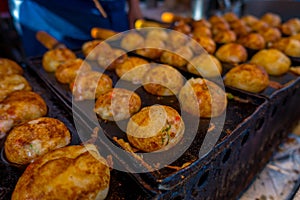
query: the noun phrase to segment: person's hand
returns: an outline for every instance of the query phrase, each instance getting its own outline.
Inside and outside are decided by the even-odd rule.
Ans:
[[[136,28],[135,27],[134,25],[136,20],[139,19],[143,18],[143,17],[139,4],[139,0],[128,0],[129,9],[128,11],[128,15],[129,25],[130,29]]]

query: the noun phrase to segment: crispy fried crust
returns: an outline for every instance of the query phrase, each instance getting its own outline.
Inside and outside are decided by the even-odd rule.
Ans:
[[[60,49],[55,49],[47,51],[43,56],[42,61],[43,68],[48,72],[52,72],[56,71],[57,67],[61,64],[67,61],[68,60],[77,58],[76,57],[76,55],[70,50],[66,48],[58,48]]]
[[[68,84],[74,81],[76,77],[79,73],[84,73],[82,72],[90,71],[91,69],[90,65],[86,62],[81,59],[77,58],[79,59],[75,59],[69,60],[63,63],[58,66],[56,71],[55,72],[55,76],[58,81],[65,84]]]
[[[134,92],[124,89],[119,88],[115,88],[99,96],[95,104],[95,108],[94,110],[102,119],[112,121],[116,121],[123,120],[128,118],[139,110],[141,106],[141,100],[139,96]]]
[[[4,58],[0,58],[0,75],[7,75],[14,74],[18,74],[22,75],[23,74],[23,70],[15,61],[8,59]]]
[[[159,65],[155,67],[149,70],[149,71],[145,76],[143,80],[143,85],[145,90],[150,93],[155,95],[164,96],[176,95],[179,91],[183,85],[183,77],[179,71],[172,67],[167,65]]]
[[[0,75],[0,102],[6,98],[9,94],[15,91],[23,90],[27,91],[31,91],[32,89],[30,85],[26,79],[22,76],[18,74],[13,74],[9,75]]]
[[[5,154],[7,159],[11,162],[18,164],[27,164],[32,161],[41,156],[54,149],[59,148],[65,146],[70,143],[71,136],[66,126],[60,121],[56,119],[52,118],[44,117],[29,121],[19,126],[13,128],[10,132],[5,142]]]
[[[260,92],[266,88],[269,84],[269,78],[267,73],[264,68],[261,67],[255,64],[242,64],[233,68],[225,75],[224,80],[225,85],[226,85],[238,88],[246,91],[253,92],[255,93]]]
[[[27,167],[24,173],[19,179],[12,196],[12,200],[25,199],[86,199],[90,200],[95,199],[105,199],[108,193],[110,178],[110,172],[105,160],[100,156],[94,145],[78,146],[72,146],[64,147],[48,153],[38,159]]]
[[[127,137],[130,143],[135,147],[143,151],[147,152],[151,152],[161,150],[165,150],[169,149],[175,145],[180,141],[183,136],[185,127],[183,121],[181,117],[176,110],[168,106],[158,105],[153,105],[155,106],[145,107],[139,112],[132,116],[127,126]]]
[[[251,58],[250,63],[253,63],[258,65],[264,67],[268,74],[271,75],[281,75],[285,73],[289,70],[291,64],[291,60],[283,53],[276,49],[264,49],[262,50],[261,50],[257,53]]]
[[[18,125],[25,122],[29,120],[35,119],[39,117],[45,116],[47,112],[47,106],[45,102],[41,97],[41,96],[36,93],[29,91],[16,91],[12,93],[5,99],[5,100],[0,103],[0,132],[5,132],[11,128],[13,126]],[[5,127],[1,125],[6,124],[9,122],[10,126],[6,127]],[[2,130],[5,129],[7,130]]]
[[[221,46],[216,52],[216,56],[220,61],[228,63],[233,63],[231,64],[245,62],[247,59],[248,55],[246,50],[242,45],[235,43],[229,43]]]
[[[221,115],[225,110],[227,106],[227,98],[225,92],[217,85],[211,81],[200,78],[192,79],[188,80],[181,90],[179,94],[179,100],[181,104],[181,108],[187,112],[200,117],[206,118],[215,117]]]

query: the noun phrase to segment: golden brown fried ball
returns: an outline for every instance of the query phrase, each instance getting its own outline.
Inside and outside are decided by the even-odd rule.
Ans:
[[[126,50],[129,51],[136,50],[134,49],[142,48],[144,44],[144,40],[143,36],[136,32],[131,31],[131,32],[126,33],[124,37],[122,38],[121,43],[121,47]]]
[[[238,37],[246,35],[250,33],[251,32],[251,28],[249,26],[245,25],[239,25],[241,26],[236,26],[232,28],[232,29],[236,35]]]
[[[104,53],[99,56],[98,55],[97,61],[98,65],[102,68],[109,70],[115,69],[116,67],[119,63],[123,63],[128,57],[125,51],[121,49],[113,48],[111,48],[111,50]]]
[[[197,36],[194,36],[193,39],[210,54],[213,54],[215,52],[216,48],[216,44],[214,40],[212,38],[208,37],[200,36],[201,37]]]
[[[14,126],[24,123],[24,122],[44,116],[47,114],[47,106],[45,102],[40,95],[31,91],[16,91],[10,94],[9,94],[7,98],[3,100],[0,104],[0,138],[1,134],[5,133],[9,130]]]
[[[239,20],[239,18],[235,13],[231,12],[228,12],[224,14],[223,17],[228,23],[232,23],[231,22]]]
[[[111,50],[111,46],[109,44],[102,40],[92,40],[94,41],[89,41],[84,43],[82,46],[82,51],[87,60],[97,60],[99,54],[106,54],[106,52],[110,52]]]
[[[30,85],[26,79],[22,76],[18,74],[11,74],[9,75],[0,75],[0,102],[6,98],[9,94],[15,91],[19,91],[22,90],[27,91],[31,91],[32,89]]]
[[[167,41],[166,39],[166,45],[171,48],[171,49],[176,50],[181,47],[185,45],[188,42],[189,38],[188,36],[176,31],[172,31],[168,33],[169,37]]]
[[[223,23],[226,23],[226,19],[225,21],[224,17],[216,15],[214,15],[210,17],[209,20],[210,24],[213,26],[217,23],[221,23],[219,22]]]
[[[71,137],[70,133],[64,123],[56,119],[52,118],[45,117],[41,117],[27,122],[19,126],[14,127],[10,132],[5,142],[5,153],[6,157],[10,162],[23,165],[28,164],[36,159],[41,156],[53,150],[67,145],[70,143]]]
[[[146,91],[152,94],[161,96],[165,96],[176,95],[179,91],[183,85],[183,77],[179,71],[172,67],[167,65],[159,65],[152,67],[145,75],[143,81],[143,86]]]
[[[59,148],[44,155],[28,166],[25,171],[19,179],[12,195],[12,200],[23,199],[43,199],[47,200],[54,199],[80,199],[93,200],[95,199],[104,200],[108,194],[110,178],[110,171],[105,159],[101,157],[96,147],[91,144],[83,146],[78,145]]]
[[[116,48],[113,48],[112,50],[112,54],[109,56],[107,57],[110,58],[106,61],[113,61],[110,63],[107,62],[105,65],[100,65],[99,61],[98,64],[103,67],[104,66],[106,67],[104,68],[108,70],[112,70],[116,69],[116,67],[122,63],[123,63],[127,60],[128,56],[126,52],[124,50]]]
[[[78,59],[69,60],[63,63],[58,66],[56,71],[55,72],[55,76],[57,80],[61,83],[66,84],[68,84],[74,81],[76,77],[79,73],[84,73],[82,72],[90,71],[91,69],[90,65],[86,62],[81,59],[77,58]]]
[[[174,30],[180,32],[184,34],[189,34],[191,33],[191,29],[190,25],[187,24],[183,21],[178,21],[175,25],[173,29]]]
[[[57,67],[68,60],[72,59],[76,59],[76,55],[70,50],[66,48],[57,48],[59,49],[55,49],[47,51],[43,56],[42,61],[43,68],[48,72],[52,72],[56,71]]]
[[[144,76],[148,71],[151,67],[149,63],[149,62],[144,59],[136,57],[130,57],[122,63],[118,65],[117,66],[115,71],[118,76],[119,77],[123,80],[130,81],[135,84],[141,83]]]
[[[216,52],[216,56],[220,61],[233,64],[244,62],[247,60],[248,55],[246,49],[242,45],[235,43],[229,43],[222,45]]]
[[[282,24],[280,28],[281,28],[282,33],[286,35],[294,35],[300,32],[300,19],[298,18],[294,18],[290,19],[286,22]]]
[[[213,36],[213,38],[216,43],[220,43],[221,44],[235,42],[236,40],[236,36],[235,32],[234,32],[231,30],[223,30],[225,31],[220,31]]]
[[[164,51],[162,54],[160,58],[160,61],[163,63],[179,68],[184,68],[190,58],[191,59],[193,56],[193,52],[189,46],[189,45],[187,46],[183,46],[175,51],[176,52]]]
[[[281,33],[279,29],[274,27],[268,27],[266,28],[261,30],[258,32],[262,35],[266,42],[274,42],[280,39],[281,37]]]
[[[261,18],[262,21],[266,22],[269,26],[274,27],[279,27],[281,23],[282,20],[281,19],[280,15],[273,13],[268,12],[264,14]]]
[[[250,33],[250,34],[243,36],[238,39],[238,43],[239,43],[245,47],[256,50],[264,49],[266,45],[266,43],[263,37],[263,36],[258,33]]]
[[[230,30],[230,25],[226,22],[221,22],[213,24],[213,25],[211,29],[213,35],[218,34],[220,32],[226,31]]]
[[[271,44],[271,48],[274,48],[279,50],[286,54],[286,55],[296,57],[300,57],[300,41],[296,40],[297,39],[287,38],[281,38],[281,39]]]
[[[283,53],[280,51],[276,49],[263,49],[265,50],[261,50],[257,53],[251,58],[250,63],[253,63],[258,65],[264,67],[268,74],[271,75],[281,75],[285,73],[289,70],[291,63],[290,59]]]
[[[263,91],[269,84],[269,77],[265,69],[255,64],[242,64],[233,68],[228,72],[226,74],[224,78],[224,83],[225,85],[234,87],[243,90],[251,92],[256,93]]]
[[[227,97],[225,92],[219,86],[212,82],[208,80],[200,78],[190,78],[185,84],[180,91],[179,96],[179,100],[181,104],[181,108],[185,111],[196,116],[206,118],[215,117],[221,115],[225,110],[227,106]]]
[[[182,138],[184,134],[185,126],[183,121],[181,117],[177,111],[171,107],[163,105],[152,105],[154,106],[145,107],[139,112],[132,116],[129,122],[128,122],[126,134],[129,142],[136,148],[146,152],[150,152],[167,150],[171,148],[177,144]]]
[[[105,93],[111,89],[112,87],[112,82],[111,78],[107,75],[96,71],[87,71],[83,73],[81,73],[76,77],[75,81],[70,84],[70,88],[74,97],[76,101],[79,101],[98,98],[101,94]]]
[[[146,39],[150,39],[148,40],[154,39],[158,39],[162,41],[164,41],[168,40],[169,37],[167,31],[164,30],[164,29],[152,28],[154,29],[149,29],[148,33],[147,31]]]
[[[193,30],[194,29],[198,27],[205,26],[203,27],[211,28],[211,26],[210,22],[207,22],[209,21],[205,19],[202,19],[194,21],[192,23]]]
[[[23,70],[21,66],[18,65],[15,61],[8,59],[4,58],[0,58],[0,75],[4,75],[17,74],[21,75],[23,74]]]
[[[160,57],[165,47],[165,43],[160,39],[146,39],[145,42],[145,47],[147,47],[148,48],[137,49],[135,52],[139,55],[141,55],[148,58],[155,59],[161,58]]]
[[[222,71],[222,66],[220,62],[215,56],[208,54],[202,54],[200,55],[195,57],[191,60],[187,66],[187,70],[192,73],[198,75],[200,75],[205,78],[212,77],[216,77],[221,75]]]
[[[99,96],[95,104],[95,108],[94,109],[95,113],[103,119],[105,120],[114,121],[118,121],[126,119],[133,115],[134,113],[138,112],[141,106],[141,100],[139,96],[139,95],[134,92],[125,89],[119,88],[115,88]]]
[[[241,20],[245,22],[246,24],[247,25],[251,27],[257,22],[260,20],[256,17],[252,15],[246,15],[242,17],[241,16]]]
[[[203,36],[208,37],[212,37],[212,33],[210,28],[203,26],[198,26],[194,28],[192,32],[193,37],[199,37]]]
[[[269,27],[271,27],[265,22],[260,20],[251,25],[252,32],[253,31],[258,32],[263,30]]]
[[[299,42],[300,40],[300,33],[298,33],[296,34],[289,37],[289,38],[298,40]]]

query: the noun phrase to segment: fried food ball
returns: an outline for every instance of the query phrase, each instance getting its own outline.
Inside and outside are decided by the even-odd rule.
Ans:
[[[12,195],[12,200],[23,199],[43,199],[47,200],[54,199],[83,199],[92,200],[96,199],[102,200],[106,198],[109,189],[110,175],[110,171],[106,161],[99,153],[94,145],[89,144],[84,146],[77,145],[60,148],[50,152],[42,156],[28,166],[25,171],[19,179]]]
[[[87,71],[90,71],[91,69],[90,65],[86,62],[79,58],[75,59],[69,60],[63,63],[58,66],[56,71],[55,72],[55,76],[57,80],[61,83],[65,84],[69,84],[74,81],[77,75],[81,73],[83,73]]]
[[[287,38],[281,38],[281,39],[271,44],[270,47],[273,48],[277,49],[281,51],[287,55],[290,56],[296,57],[300,57],[300,41],[296,40],[297,39]]]
[[[164,41],[168,40],[169,37],[167,31],[166,31],[163,29],[157,28],[153,28],[155,29],[151,29],[147,32],[146,39],[152,40],[150,39],[158,39],[162,41]]]
[[[281,23],[282,20],[281,19],[280,15],[274,13],[268,12],[264,14],[261,18],[262,21],[266,22],[269,26],[274,27],[279,27]]]
[[[115,71],[118,76],[119,77],[123,80],[130,81],[135,84],[141,83],[144,76],[151,67],[149,63],[149,62],[144,59],[136,57],[130,57],[122,63],[118,65],[117,66]]]
[[[239,19],[239,20],[232,21],[230,24],[230,28],[235,32],[237,36],[240,36],[248,34],[251,30],[251,29],[243,20]]]
[[[139,95],[134,92],[125,89],[119,88],[115,88],[99,96],[95,104],[94,112],[100,117],[105,120],[114,121],[118,121],[126,119],[130,117],[135,113],[138,112],[141,106],[141,100],[139,96]]]
[[[214,15],[210,17],[209,20],[209,21],[213,27],[216,23],[221,23],[219,22],[223,23],[226,23],[226,19],[225,21],[224,17],[216,15]]]
[[[191,27],[183,21],[181,20],[182,21],[178,21],[175,25],[173,29],[174,30],[180,32],[184,34],[190,34],[191,32]]]
[[[242,45],[235,43],[229,43],[222,45],[216,52],[216,56],[220,61],[233,64],[238,63],[245,62],[247,59],[248,55],[246,49]]]
[[[152,67],[145,75],[143,81],[143,86],[146,91],[152,94],[161,96],[165,96],[176,95],[179,91],[183,85],[183,77],[179,71],[172,67],[167,65],[159,65]]]
[[[270,27],[266,22],[259,20],[258,21],[252,24],[251,27],[252,31],[259,32],[269,27]]]
[[[199,45],[205,49],[209,54],[213,54],[215,52],[216,48],[216,44],[214,40],[212,38],[208,37],[200,36],[201,37],[197,36],[194,36],[193,39],[199,43]]]
[[[145,47],[147,48],[137,49],[135,52],[139,55],[153,59],[159,59],[162,53],[164,48],[165,48],[165,43],[160,39],[146,39],[145,42]]]
[[[12,127],[23,123],[29,120],[35,119],[39,117],[45,116],[47,113],[47,106],[45,102],[40,95],[31,91],[15,91],[7,96],[0,104],[0,135],[3,135],[9,131]]]
[[[211,27],[210,21],[209,23],[208,20],[204,19],[199,19],[201,20],[196,20],[191,23],[191,24],[193,28],[194,29],[198,27],[202,27],[203,26],[208,28],[212,28]]]
[[[172,31],[168,33],[169,37],[167,41],[166,39],[166,45],[172,49],[172,50],[176,50],[181,47],[185,45],[188,42],[189,38],[188,36],[176,31]]]
[[[121,43],[121,47],[126,50],[129,51],[136,50],[134,49],[142,48],[144,44],[144,38],[139,33],[131,31],[131,32],[126,33],[124,37],[122,38]]]
[[[76,59],[76,57],[75,53],[70,50],[66,48],[57,48],[59,49],[55,49],[47,51],[43,56],[42,61],[43,68],[48,72],[52,72],[56,71],[57,67],[68,60],[72,59]]]
[[[269,77],[265,69],[255,64],[242,64],[233,68],[228,72],[226,74],[224,78],[224,83],[225,85],[234,87],[243,90],[251,92],[256,93],[263,91],[269,84]]]
[[[263,49],[265,50],[261,50],[257,53],[251,58],[250,63],[252,63],[256,64],[265,68],[265,69],[269,75],[281,75],[285,73],[289,70],[291,63],[291,61],[285,54],[280,51],[276,49]]]
[[[108,75],[95,71],[86,71],[86,72],[79,74],[75,80],[70,84],[70,88],[72,92],[73,96],[76,101],[79,101],[91,99],[95,99],[99,97],[99,95],[103,94],[110,90],[112,87],[112,80]]]
[[[201,36],[208,37],[212,37],[212,34],[211,29],[205,26],[198,26],[194,28],[192,32],[193,37],[203,37]]]
[[[111,48],[109,44],[102,40],[92,40],[94,41],[89,41],[84,43],[82,46],[82,51],[87,60],[97,60],[99,54],[101,53],[110,52],[111,50]]]
[[[10,162],[23,165],[31,162],[41,156],[53,150],[67,145],[70,143],[71,137],[70,133],[68,129],[64,124],[64,123],[56,119],[52,118],[44,117],[32,120],[15,127],[10,131],[4,145],[5,149],[5,153],[6,157]]]
[[[211,30],[213,35],[218,34],[220,32],[226,31],[230,30],[230,26],[226,21],[224,22],[219,22],[212,25],[212,29]]]
[[[8,75],[0,75],[0,102],[6,98],[9,94],[15,91],[25,90],[26,91],[31,91],[32,89],[30,85],[26,79],[22,76],[18,74],[12,74]]]
[[[168,106],[162,105],[152,105],[154,106],[145,107],[140,111],[131,117],[128,123],[126,132],[128,140],[134,147],[146,152],[160,151],[167,150],[175,146],[182,138],[184,134],[185,126],[183,121],[181,117],[178,112],[174,109]]]
[[[231,23],[231,22],[239,20],[239,18],[235,13],[231,12],[228,12],[224,14],[223,17],[227,22]]]
[[[220,75],[222,72],[222,66],[220,62],[215,56],[208,54],[200,54],[192,59],[187,66],[187,70],[192,73],[198,75],[200,75],[205,78],[211,77],[215,77],[220,76]]]
[[[160,58],[160,61],[166,64],[179,68],[184,68],[184,66],[189,62],[187,61],[193,57],[193,52],[189,46],[184,46],[174,51],[176,52],[164,51],[162,54]]]
[[[237,42],[246,47],[250,49],[258,50],[263,49],[266,47],[266,43],[263,37],[263,36],[258,33],[250,33],[247,35],[243,36],[239,38]]]
[[[268,27],[266,28],[261,30],[258,32],[262,35],[266,42],[274,42],[280,39],[281,37],[281,33],[279,29],[274,27]]]
[[[286,22],[282,24],[280,28],[283,34],[288,35],[294,35],[300,32],[300,19],[298,18],[293,18],[291,19],[290,19]]]
[[[181,104],[181,108],[185,111],[193,115],[205,118],[215,117],[221,115],[225,110],[227,106],[227,98],[226,94],[219,86],[212,82],[208,80],[200,78],[190,78],[185,84],[180,91],[179,96],[179,100]]]
[[[246,24],[247,25],[251,27],[253,26],[251,25],[253,25],[258,21],[260,20],[256,17],[252,15],[248,15],[250,14],[246,15],[245,15],[241,17],[241,20],[245,22]]]
[[[112,48],[111,51],[105,53],[98,57],[97,61],[99,66],[103,68],[108,70],[112,70],[116,68],[117,66],[118,65],[124,62],[128,58],[127,54],[124,50],[116,48]]]
[[[296,34],[289,37],[289,38],[298,40],[299,42],[300,40],[300,33],[298,33]]]
[[[0,75],[6,75],[17,74],[21,75],[23,74],[23,70],[21,66],[18,65],[15,61],[8,59],[4,58],[0,58]]]
[[[216,43],[220,43],[221,44],[235,42],[236,40],[236,35],[234,31],[230,30],[223,30],[225,31],[220,31],[213,36],[213,38]]]

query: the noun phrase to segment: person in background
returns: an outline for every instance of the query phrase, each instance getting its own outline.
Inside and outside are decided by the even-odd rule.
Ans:
[[[36,32],[41,30],[47,32],[59,41],[64,44],[69,48],[73,49],[80,48],[83,43],[88,40],[91,40],[90,31],[93,27],[99,27],[121,32],[133,28],[135,20],[142,18],[142,13],[139,4],[139,0],[127,0],[128,12],[126,12],[126,0],[96,0],[103,9],[107,16],[103,15],[96,6],[94,0],[53,0],[49,1],[45,0],[9,0],[9,4],[10,12],[13,18],[17,30],[21,38],[26,57],[31,56],[42,55],[47,49],[40,44],[35,38]]]

